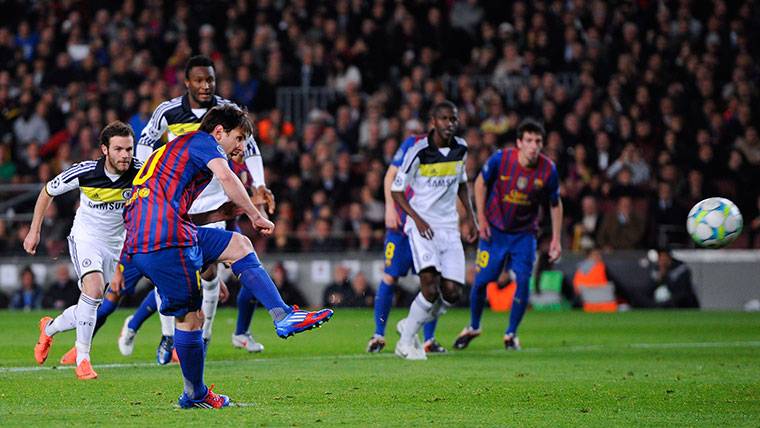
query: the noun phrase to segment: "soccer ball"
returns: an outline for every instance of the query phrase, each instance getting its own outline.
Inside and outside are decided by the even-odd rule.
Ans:
[[[699,202],[690,210],[687,220],[687,230],[693,241],[699,246],[709,248],[721,248],[733,242],[742,231],[743,223],[742,215],[736,205],[728,199],[717,197],[712,197]]]

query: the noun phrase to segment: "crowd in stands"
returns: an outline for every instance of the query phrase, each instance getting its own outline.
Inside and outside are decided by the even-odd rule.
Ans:
[[[388,1],[380,0],[183,2],[153,0],[113,2],[57,1],[47,2],[6,1],[0,23],[0,183],[43,183],[76,161],[97,156],[96,138],[104,124],[117,119],[128,121],[138,135],[159,102],[184,94],[184,64],[192,54],[206,54],[215,62],[218,94],[248,108],[258,127],[258,140],[266,168],[266,179],[278,200],[275,237],[256,245],[263,252],[378,250],[382,245],[384,223],[383,174],[397,147],[407,136],[426,132],[428,107],[449,98],[459,107],[461,134],[468,144],[467,174],[472,181],[492,151],[514,143],[516,125],[529,115],[543,121],[548,132],[544,152],[558,164],[566,213],[565,248],[638,249],[662,244],[687,245],[685,218],[689,208],[704,197],[719,195],[733,199],[744,214],[746,231],[735,245],[745,247],[760,245],[760,200],[757,183],[760,178],[760,87],[760,34],[760,5],[751,1],[636,1],[613,4],[599,0],[501,1]],[[275,104],[278,87],[325,87],[334,95],[326,108],[311,110],[304,125],[296,124]],[[40,253],[54,257],[66,252],[65,240],[78,196],[57,198],[46,217]],[[0,255],[20,255],[27,226],[7,211],[0,214]],[[12,213],[31,212],[31,206],[19,204]]]

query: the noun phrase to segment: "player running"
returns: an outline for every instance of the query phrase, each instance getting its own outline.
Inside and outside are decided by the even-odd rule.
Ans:
[[[397,329],[401,337],[396,345],[395,354],[403,358],[413,360],[423,360],[427,358],[417,336],[422,325],[435,319],[458,301],[460,288],[465,280],[465,258],[459,228],[459,216],[457,212],[457,196],[465,207],[464,223],[467,242],[475,242],[476,228],[467,185],[467,179],[464,167],[468,147],[464,140],[454,135],[458,126],[457,108],[452,102],[444,101],[433,106],[431,115],[432,129],[427,136],[406,151],[391,188],[393,198],[407,214],[404,230],[408,236],[415,269],[420,278],[421,291],[412,302],[408,317],[398,322]],[[408,201],[405,194],[406,188],[411,188],[412,194]]]
[[[389,166],[384,178],[385,214],[386,233],[385,242],[385,267],[383,277],[378,287],[374,307],[375,331],[367,346],[367,352],[378,353],[382,351],[386,344],[384,335],[395,292],[397,282],[399,277],[406,276],[413,264],[408,237],[403,231],[406,215],[393,200],[391,193],[391,186],[406,152],[416,142],[425,138],[412,136],[406,139],[396,152]],[[437,320],[424,324],[424,349],[426,353],[445,353],[446,349],[435,340],[434,335]]]
[[[35,254],[40,240],[40,231],[44,214],[54,197],[78,188],[80,192],[80,205],[76,213],[68,241],[71,258],[78,276],[81,293],[78,303],[68,308],[55,319],[47,316],[39,320],[40,335],[34,351],[36,361],[42,365],[46,360],[55,334],[76,328],[76,372],[78,379],[93,379],[98,376],[91,366],[90,351],[97,310],[103,299],[103,293],[114,272],[125,237],[124,223],[122,215],[126,200],[131,196],[132,182],[141,164],[132,157],[134,135],[130,125],[117,121],[111,123],[102,130],[99,138],[102,157],[96,161],[84,161],[73,165],[45,185],[36,202],[30,230],[24,241],[24,249],[31,255]]]
[[[214,176],[235,205],[242,209],[256,230],[266,235],[272,234],[274,224],[262,216],[250,200],[241,182],[229,167],[226,157],[238,155],[243,149],[243,141],[252,133],[252,125],[243,111],[231,105],[213,107],[206,113],[199,130],[176,138],[152,153],[133,181],[132,197],[127,203],[124,214],[127,234],[121,262],[133,266],[155,284],[161,297],[160,313],[175,317],[175,344],[184,381],[184,391],[178,401],[180,407],[219,408],[229,405],[229,397],[217,394],[205,385],[203,376],[205,355],[205,348],[201,330],[204,322],[200,274],[206,264],[228,262],[242,283],[268,310],[273,319],[276,332],[282,338],[316,327],[329,320],[333,313],[331,309],[309,312],[285,304],[273,282],[261,265],[248,238],[238,233],[220,229],[197,227],[190,221],[188,210]],[[112,285],[118,291],[121,286],[121,277],[117,272]]]
[[[549,262],[556,261],[562,253],[560,239],[563,209],[559,193],[559,180],[555,164],[546,156],[541,153],[545,135],[545,129],[533,119],[526,119],[517,128],[517,149],[499,150],[490,157],[475,181],[475,200],[480,230],[480,238],[476,263],[476,279],[471,291],[471,316],[470,325],[465,327],[454,342],[454,349],[463,349],[481,333],[480,323],[486,297],[486,284],[496,280],[507,262],[506,269],[511,269],[515,273],[517,286],[510,314],[510,322],[503,339],[506,350],[520,350],[520,343],[516,332],[527,308],[529,297],[529,282],[536,254],[539,206],[549,202],[552,227],[552,236],[549,251]]]

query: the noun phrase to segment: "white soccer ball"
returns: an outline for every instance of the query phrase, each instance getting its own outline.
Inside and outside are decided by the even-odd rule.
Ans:
[[[737,206],[730,200],[718,197],[712,197],[699,202],[690,210],[687,220],[687,230],[693,241],[699,246],[709,248],[721,248],[733,242],[741,232],[743,227],[743,218]]]

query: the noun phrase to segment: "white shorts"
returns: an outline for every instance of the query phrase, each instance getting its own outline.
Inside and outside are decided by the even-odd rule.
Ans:
[[[420,234],[414,222],[410,220],[405,230],[408,234],[414,266],[417,273],[432,266],[441,274],[443,278],[463,284],[465,280],[465,256],[459,229],[448,229],[444,228],[434,229],[434,235],[432,240],[424,239]]]
[[[72,236],[68,236],[68,241],[71,259],[78,277],[78,284],[81,290],[82,285],[81,280],[85,275],[94,272],[100,272],[103,274],[104,282],[108,284],[115,271],[121,251],[121,247],[108,246],[98,242],[83,239]]]

